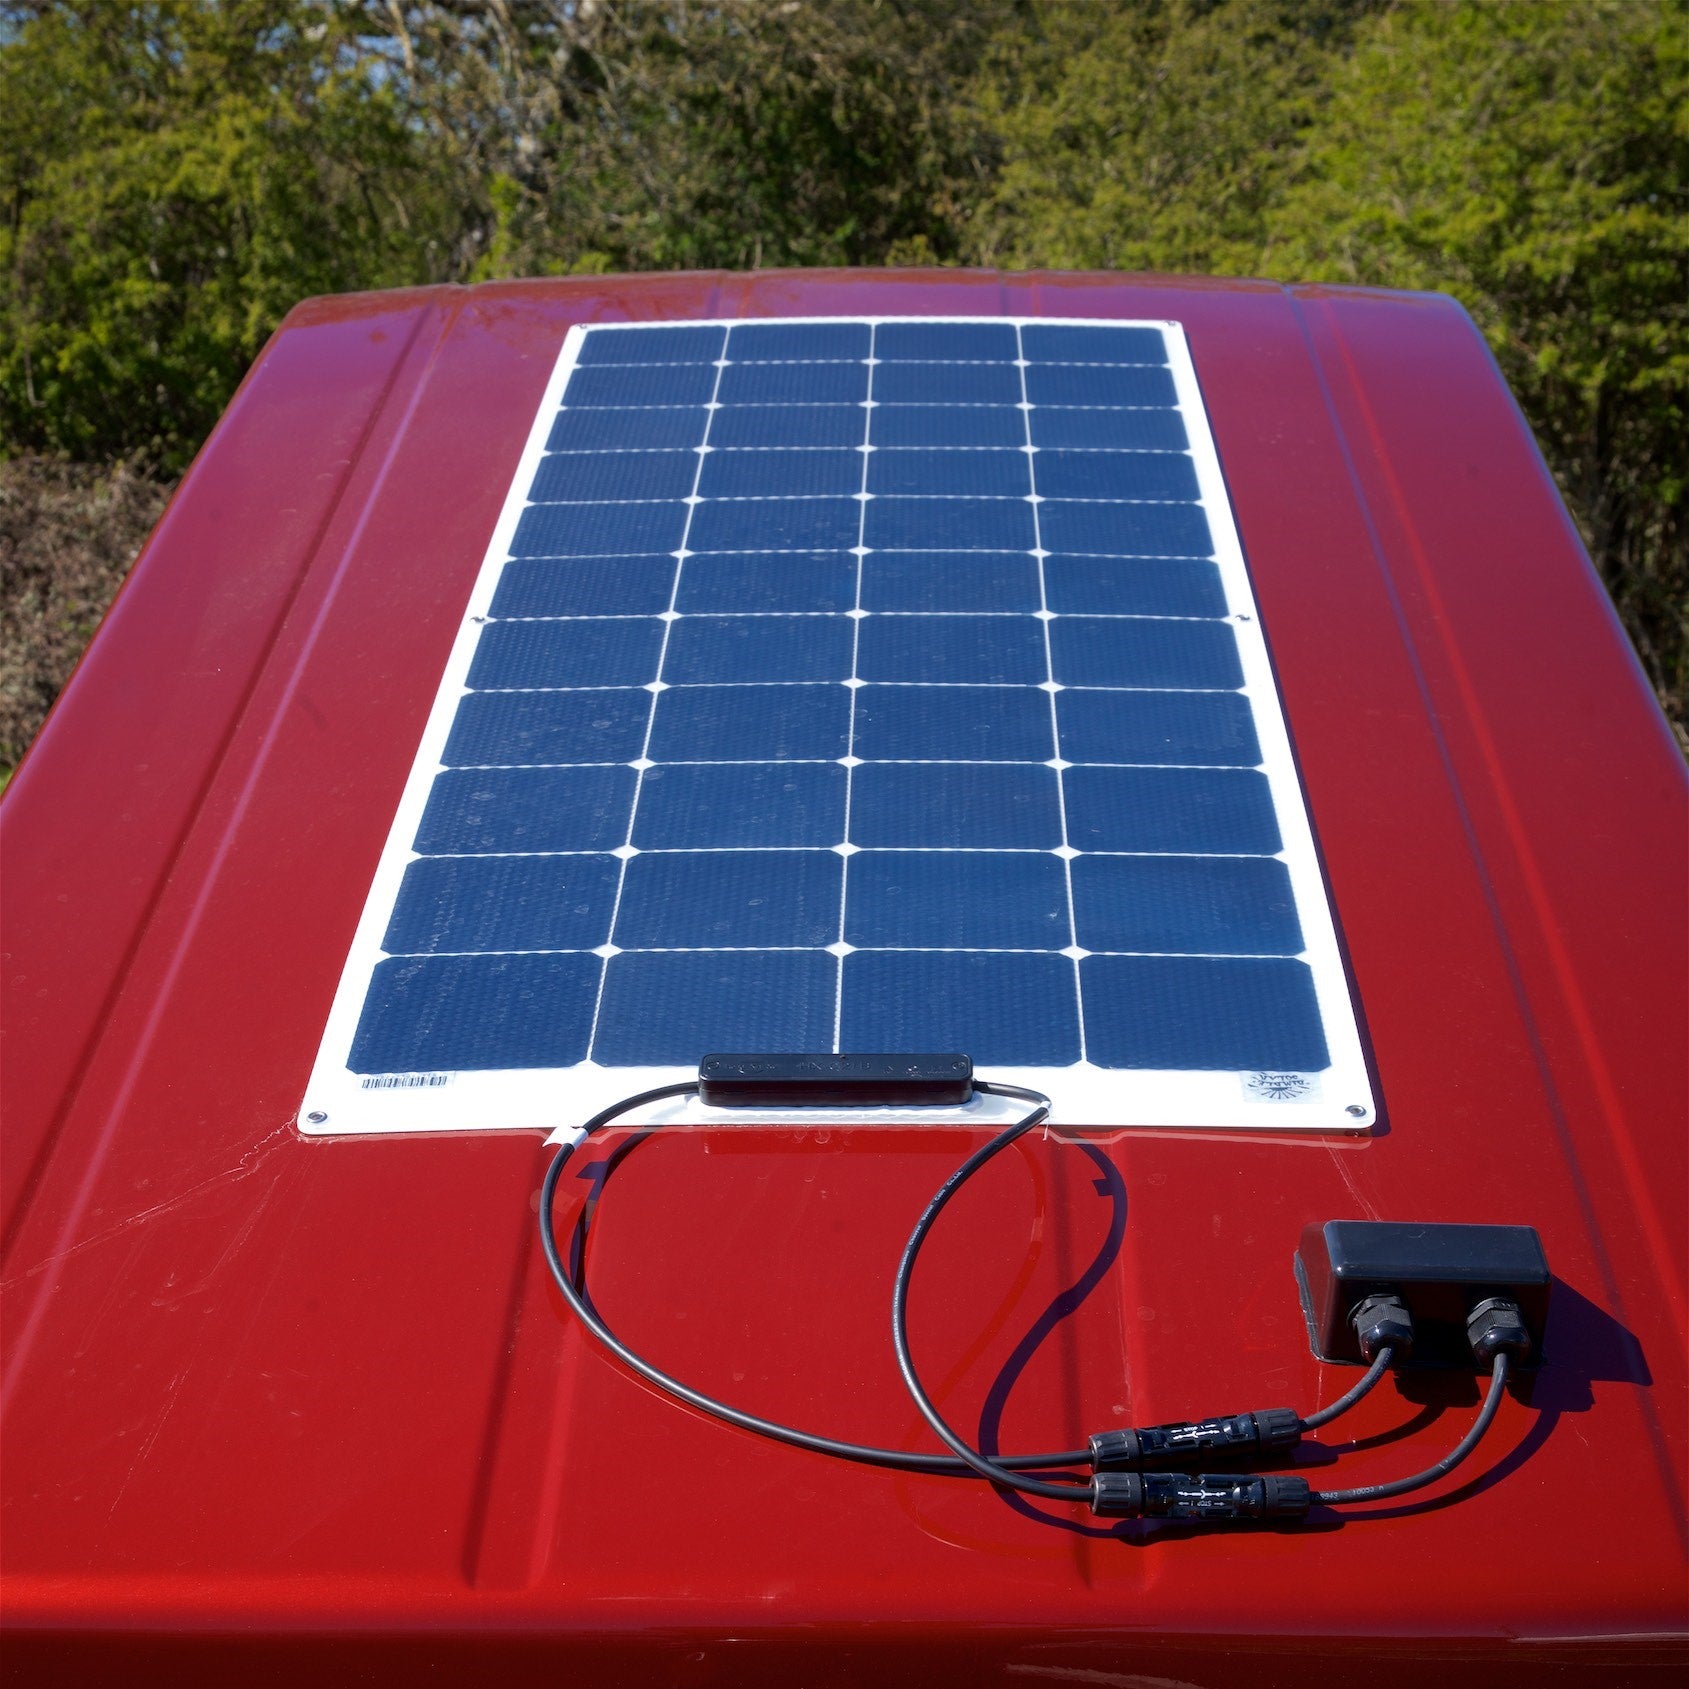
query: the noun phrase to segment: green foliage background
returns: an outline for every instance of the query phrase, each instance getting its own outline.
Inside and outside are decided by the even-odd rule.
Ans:
[[[1471,310],[1511,380],[1666,706],[1682,728],[1689,698],[1689,0],[715,0],[87,0],[0,6],[0,424],[5,449],[180,470],[285,309],[310,293],[511,275],[670,268],[913,263],[1163,270],[1444,289]]]

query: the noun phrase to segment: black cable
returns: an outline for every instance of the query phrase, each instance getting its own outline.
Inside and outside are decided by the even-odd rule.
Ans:
[[[1509,1376],[1511,1357],[1505,1350],[1495,1354],[1489,1388],[1477,1418],[1466,1434],[1452,1450],[1434,1465],[1422,1471],[1394,1481],[1342,1490],[1313,1491],[1312,1502],[1328,1505],[1385,1500],[1426,1487],[1457,1467],[1473,1452],[1497,1413]]]
[[[1353,1407],[1373,1389],[1389,1368],[1394,1358],[1394,1350],[1388,1345],[1379,1350],[1366,1373],[1351,1389],[1327,1406],[1301,1418],[1300,1424],[1302,1431],[1310,1431],[1329,1423]]]
[[[962,1439],[944,1419],[921,1382],[911,1354],[907,1328],[907,1303],[911,1276],[919,1251],[934,1222],[961,1186],[997,1154],[1048,1116],[1051,1103],[1039,1093],[1008,1085],[978,1083],[977,1088],[1034,1102],[1037,1106],[969,1156],[947,1179],[926,1207],[904,1247],[893,1288],[892,1335],[900,1371],[915,1405],[934,1432],[974,1472],[998,1485],[1038,1497],[1066,1502],[1091,1501],[1092,1485],[1082,1480],[1060,1483],[1025,1477],[1003,1460],[989,1458]]]
[[[620,1115],[649,1102],[697,1093],[695,1080],[656,1088],[626,1098],[589,1119],[574,1142],[561,1145],[547,1171],[540,1194],[539,1223],[542,1246],[551,1275],[567,1305],[596,1340],[627,1367],[667,1394],[719,1420],[779,1442],[859,1463],[939,1475],[970,1475],[970,1462],[945,1456],[862,1445],[807,1432],[739,1410],[678,1381],[644,1359],[612,1333],[573,1280],[560,1255],[555,1236],[555,1196],[562,1170],[581,1143]],[[1040,1105],[993,1142],[999,1147],[1041,1121],[1048,1114],[1049,1100],[1036,1093],[980,1081],[974,1086],[978,1091],[1014,1096]],[[1089,1448],[1000,1458],[1004,1468],[1042,1469],[1090,1463]],[[1070,1486],[1058,1492],[1070,1500],[1077,1492]]]

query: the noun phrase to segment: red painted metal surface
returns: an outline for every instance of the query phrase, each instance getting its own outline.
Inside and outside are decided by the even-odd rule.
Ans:
[[[1684,1667],[1686,1434],[1685,775],[1519,415],[1468,321],[1442,298],[1085,276],[817,273],[591,279],[313,301],[289,317],[209,442],[0,808],[4,861],[4,1676],[19,1683],[352,1681],[838,1684],[870,1681],[1269,1684],[1640,1680]],[[916,1285],[913,1334],[953,1416],[1014,1446],[1059,1446],[1109,1425],[1332,1398],[1351,1380],[1309,1356],[1289,1267],[1304,1222],[1337,1216],[1520,1222],[1538,1226],[1557,1276],[1547,1362],[1458,1480],[1329,1528],[1180,1535],[1017,1506],[972,1483],[885,1475],[762,1444],[681,1411],[620,1373],[563,1319],[531,1230],[543,1152],[531,1137],[302,1141],[291,1124],[352,930],[452,636],[557,347],[574,320],[864,312],[1174,317],[1186,324],[1261,605],[1375,1061],[1386,1125],[1364,1142],[1162,1133],[1022,1144],[951,1209]],[[614,1175],[593,1232],[594,1289],[610,1320],[670,1369],[753,1409],[847,1435],[925,1446],[889,1355],[887,1306],[897,1247],[968,1134],[735,1129],[650,1139]],[[1354,1414],[1344,1481],[1395,1476],[1442,1452],[1475,1406],[1471,1379],[1407,1374]],[[1050,1311],[1076,1282],[1090,1291],[1065,1320]]]

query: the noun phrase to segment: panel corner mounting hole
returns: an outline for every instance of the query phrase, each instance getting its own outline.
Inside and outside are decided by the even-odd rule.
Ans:
[[[307,1132],[552,1129],[644,1088],[691,1076],[704,1052],[966,1050],[984,1074],[1048,1091],[1063,1125],[1352,1129],[1374,1109],[1354,1009],[1243,554],[1183,331],[1176,323],[867,317],[597,325],[569,330],[469,601],[349,952],[300,1117]]]

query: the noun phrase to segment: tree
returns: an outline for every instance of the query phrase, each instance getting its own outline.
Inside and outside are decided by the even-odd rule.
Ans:
[[[159,0],[123,7],[93,3],[33,7],[0,58],[0,412],[11,440],[95,458],[140,450],[161,467],[179,466],[198,444],[278,317],[303,295],[420,280],[450,245],[453,213],[441,159],[340,19],[324,6],[263,0]]]

